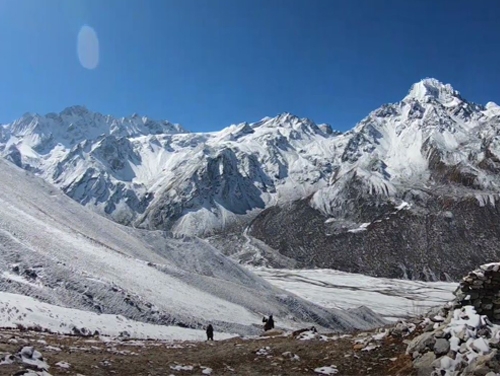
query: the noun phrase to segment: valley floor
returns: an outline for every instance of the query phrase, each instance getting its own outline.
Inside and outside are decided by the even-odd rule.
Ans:
[[[49,367],[46,372],[29,373],[24,376],[93,376],[116,375],[124,376],[215,375],[319,375],[324,374],[390,376],[400,375],[409,376],[414,374],[411,358],[405,354],[408,341],[414,334],[404,338],[383,334],[382,329],[367,333],[355,333],[351,335],[320,335],[309,332],[301,334],[302,338],[292,336],[229,338],[228,334],[216,333],[216,342],[203,342],[204,331],[130,322],[115,315],[84,314],[80,311],[33,302],[32,298],[3,293],[0,314],[3,323],[11,328],[0,330],[0,375],[19,375],[38,361],[15,356],[22,348],[31,346],[41,353]],[[294,270],[251,268],[251,270],[276,286],[294,293],[308,300],[326,307],[346,309],[366,305],[389,320],[418,315],[429,308],[450,300],[456,283],[432,283],[375,278],[330,270]],[[73,325],[98,329],[101,337],[81,337],[13,329],[17,324],[34,329],[41,321],[44,328],[57,332],[63,331],[62,325],[70,329]],[[135,338],[156,338],[156,340],[120,340],[118,333],[125,330]]]
[[[388,320],[395,320],[418,316],[426,313],[430,308],[442,305],[454,298],[453,292],[459,284],[450,282],[430,282],[369,277],[365,275],[350,273],[329,269],[275,269],[259,267],[247,267],[253,272],[277,287],[290,292],[302,298],[326,308],[351,309],[364,305]]]
[[[190,342],[126,341],[122,342],[30,332],[21,332],[17,330],[2,330],[0,334],[0,351],[4,357],[6,353],[14,354],[25,346],[32,346],[41,353],[49,367],[46,373],[30,373],[29,375],[76,375],[95,376],[112,375],[129,376],[190,375],[316,375],[327,374],[350,375],[414,375],[411,365],[411,358],[404,354],[406,347],[401,337],[386,336],[373,345],[366,345],[366,338],[371,338],[375,333],[360,333],[352,335],[324,337],[307,332],[302,334],[303,338],[290,336],[249,338],[249,339],[236,338],[212,342]],[[0,375],[21,375],[17,372],[31,367],[20,361],[5,365],[0,359]]]

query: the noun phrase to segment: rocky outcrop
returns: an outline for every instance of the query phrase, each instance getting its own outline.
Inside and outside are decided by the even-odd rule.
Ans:
[[[308,268],[330,268],[380,277],[431,280],[458,280],[478,265],[500,260],[500,211],[498,207],[483,206],[474,198],[458,200],[436,189],[436,195],[424,194],[414,195],[414,204],[406,207],[397,206],[387,201],[376,206],[369,200],[359,199],[345,202],[347,217],[328,218],[309,204],[307,199],[292,204],[267,209],[258,215],[249,228],[248,234],[262,241],[283,256],[297,261],[297,267]]]
[[[418,374],[424,376],[428,375],[435,376],[447,375],[462,376],[471,376],[486,375],[490,372],[500,372],[500,354],[498,350],[500,346],[500,326],[491,323],[486,316],[478,315],[471,305],[449,311],[447,318],[440,316],[429,317],[420,324],[427,331],[413,339],[407,347],[407,353],[414,358],[413,363],[414,367],[418,369]]]
[[[492,263],[480,267],[463,278],[456,292],[456,299],[445,307],[441,308],[437,314],[432,314],[419,325],[424,332],[409,342],[406,353],[413,357],[413,366],[418,369],[418,375],[440,376],[445,375],[462,376],[497,375],[500,371],[500,326],[489,319],[495,319],[495,309],[500,276],[500,263]]]
[[[470,305],[474,306],[475,310],[478,314],[487,316],[492,322],[500,322],[500,263],[493,263],[484,265],[471,272],[461,280],[459,286],[455,292],[456,299],[454,303],[455,307],[462,307]]]
[[[13,364],[17,364],[21,368],[25,368],[25,370],[17,372],[15,375],[46,375],[51,376],[46,371],[50,368],[46,361],[40,352],[36,350],[31,346],[24,346],[15,354],[4,354],[0,359],[0,366],[5,365]],[[39,371],[39,373],[34,371]]]

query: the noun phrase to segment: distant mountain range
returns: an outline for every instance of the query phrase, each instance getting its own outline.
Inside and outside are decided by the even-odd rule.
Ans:
[[[181,126],[137,116],[119,119],[94,113],[82,107],[71,107],[58,114],[39,115],[30,114],[0,128],[0,153],[18,166],[34,172],[58,187],[75,200],[118,222],[136,227],[168,230],[177,233],[202,236],[243,262],[264,263],[274,266],[327,267],[379,276],[425,279],[458,279],[477,264],[500,259],[500,218],[497,206],[500,190],[500,107],[492,102],[482,105],[469,102],[450,86],[433,79],[425,79],[412,86],[408,94],[398,103],[384,105],[371,113],[350,131],[343,133],[287,113],[255,123],[241,123],[213,133],[189,133]]]

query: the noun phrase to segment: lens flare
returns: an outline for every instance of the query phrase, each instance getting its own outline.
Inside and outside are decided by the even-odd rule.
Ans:
[[[79,60],[81,65],[85,68],[90,70],[94,69],[98,66],[99,60],[99,43],[97,35],[94,29],[88,25],[84,25],[80,30],[78,34],[77,41],[77,51]]]

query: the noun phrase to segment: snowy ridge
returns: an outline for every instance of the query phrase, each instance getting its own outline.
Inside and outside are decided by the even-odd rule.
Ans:
[[[429,185],[454,183],[459,186],[465,186],[481,192],[488,191],[498,197],[499,182],[497,177],[481,164],[489,163],[488,158],[484,153],[486,146],[494,156],[500,152],[500,146],[497,131],[500,121],[491,109],[495,107],[490,103],[490,109],[466,101],[449,85],[445,85],[434,79],[425,79],[413,85],[408,95],[400,102],[383,106],[374,111],[357,125],[351,133],[337,139],[340,144],[345,145],[338,168],[330,185],[316,193],[312,205],[325,212],[331,211],[333,206],[329,203],[321,202],[332,196],[339,197],[355,181],[363,190],[360,194],[371,196],[401,198],[409,188],[427,189]],[[447,174],[447,170],[453,170],[457,176],[453,178]],[[470,196],[474,195],[471,189]]]
[[[232,125],[218,132],[189,134],[180,126],[165,121],[157,122],[137,115],[119,119],[94,113],[81,106],[67,108],[59,114],[37,115],[28,114],[11,124],[4,126],[0,135],[0,151],[5,157],[23,168],[36,172],[79,202],[121,223],[156,229],[169,229],[179,233],[205,235],[225,229],[241,222],[246,223],[264,208],[304,198],[314,194],[311,205],[327,215],[343,216],[345,206],[340,205],[350,194],[349,187],[356,185],[357,197],[369,197],[379,204],[390,198],[397,206],[410,188],[427,189],[432,185],[454,185],[457,195],[475,197],[481,202],[496,203],[500,184],[495,172],[500,170],[500,145],[497,131],[500,120],[500,107],[491,102],[484,106],[468,102],[450,85],[429,77],[413,85],[408,94],[401,102],[385,105],[374,111],[351,131],[344,134],[335,131],[327,124],[316,125],[312,120],[284,113],[273,118],[267,117],[258,122]]]
[[[273,118],[266,118],[258,122],[233,125],[219,132],[200,134],[186,133],[182,127],[166,122],[156,122],[137,116],[119,119],[90,112],[83,107],[76,106],[59,113],[44,116],[27,114],[22,118],[4,127],[5,134],[0,138],[0,151],[5,157],[19,166],[36,173],[57,186],[75,200],[121,223],[151,228],[172,229],[177,232],[192,234],[203,233],[222,228],[234,222],[239,217],[245,218],[255,212],[278,202],[303,198],[326,184],[331,168],[330,155],[334,152],[330,140],[338,134],[327,125],[317,126],[314,122],[285,113]]]

